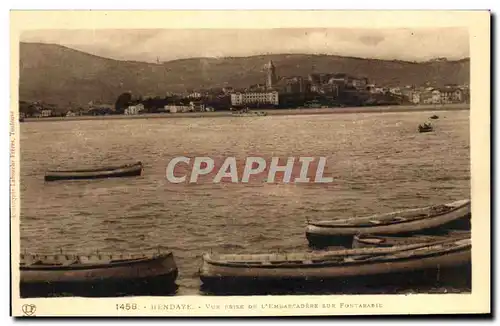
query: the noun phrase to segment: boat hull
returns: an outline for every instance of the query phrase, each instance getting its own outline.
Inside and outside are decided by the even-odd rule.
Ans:
[[[131,296],[141,295],[154,296],[166,296],[175,295],[178,287],[175,282],[178,275],[178,270],[176,269],[167,274],[147,277],[137,277],[129,280],[117,279],[118,280],[110,279],[99,281],[80,282],[34,283],[20,283],[20,297],[24,298],[41,297],[75,296],[88,297],[108,297]]]
[[[44,177],[45,181],[71,180],[92,179],[112,178],[127,177],[141,176],[143,167],[140,163],[135,165],[119,167],[115,168],[94,170],[66,171],[48,171]]]
[[[21,296],[27,297],[32,296],[50,296],[67,293],[92,296],[97,295],[111,295],[142,292],[151,293],[170,293],[175,287],[175,281],[178,275],[178,271],[173,254],[169,253],[153,257],[118,263],[86,266],[66,266],[46,268],[42,266],[20,268],[20,284]]]
[[[312,265],[308,266],[283,267],[277,266],[236,266],[229,264],[215,263],[205,256],[200,270],[200,278],[206,288],[224,288],[253,283],[274,284],[304,284],[304,282],[312,284],[330,285],[339,287],[375,284],[380,286],[393,284],[403,281],[416,281],[410,276],[420,275],[433,282],[439,281],[441,273],[449,273],[453,275],[466,276],[463,271],[470,271],[471,259],[471,246],[438,254],[430,254],[426,256],[413,257],[409,255],[401,259],[391,260],[383,260],[342,265],[337,263]],[[469,278],[465,283],[471,283]],[[252,285],[246,285],[248,289]]]
[[[470,238],[470,231],[449,230],[441,234],[436,235],[426,234],[398,235],[382,236],[384,235],[367,235],[361,234],[353,236],[352,248],[361,248],[390,247],[422,243],[429,243],[437,241],[441,241],[447,239],[457,239],[455,240]]]
[[[443,288],[454,289],[459,292],[471,292],[471,263],[449,267],[431,268],[401,272],[394,272],[361,276],[348,276],[340,278],[275,278],[224,276],[219,278],[209,277],[200,277],[202,282],[200,289],[204,294],[211,295],[318,295],[345,294],[397,294],[417,291],[425,293],[437,292]]]
[[[411,218],[416,216],[429,214],[431,207],[405,210],[403,211],[352,219],[347,221],[337,222],[335,220],[329,221],[310,222],[306,228],[306,237],[310,246],[315,247],[340,246],[348,248],[352,246],[353,238],[356,234],[375,234],[379,235],[400,234],[410,235],[416,232],[433,234],[434,233],[441,233],[446,229],[470,230],[471,226],[471,209],[469,201],[459,201],[450,204],[452,209],[444,213],[427,216],[420,218]],[[394,221],[395,217],[409,217],[405,220]]]

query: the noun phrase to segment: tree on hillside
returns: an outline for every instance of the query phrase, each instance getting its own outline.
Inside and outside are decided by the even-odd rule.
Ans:
[[[132,94],[129,92],[124,92],[126,93],[122,93],[117,99],[115,103],[115,107],[116,113],[124,113],[125,109],[126,108],[131,104],[132,98]]]

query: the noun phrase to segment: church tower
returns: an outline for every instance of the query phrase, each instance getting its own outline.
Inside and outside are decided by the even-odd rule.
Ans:
[[[267,72],[266,87],[268,90],[273,88],[275,86],[276,80],[276,76],[275,67],[272,61],[273,60],[270,60],[267,66]]]

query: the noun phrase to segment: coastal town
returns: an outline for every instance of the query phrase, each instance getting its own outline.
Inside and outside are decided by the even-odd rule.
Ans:
[[[417,108],[421,105],[438,105],[470,102],[469,84],[450,84],[438,85],[430,81],[422,85],[377,85],[364,76],[353,76],[342,72],[322,73],[313,72],[306,76],[279,76],[276,65],[270,60],[264,68],[262,83],[251,85],[242,89],[230,87],[203,89],[193,89],[180,93],[168,93],[154,96],[142,96],[131,91],[125,92],[117,97],[115,103],[103,103],[91,100],[87,106],[69,104],[65,107],[41,101],[19,101],[20,118],[35,118],[113,115],[135,115],[157,113],[173,113],[227,111],[237,111],[245,109],[264,109],[325,108],[394,105],[413,105]]]

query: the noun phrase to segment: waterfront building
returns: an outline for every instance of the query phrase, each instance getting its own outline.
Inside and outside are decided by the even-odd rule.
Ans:
[[[136,104],[138,105],[134,105],[130,106],[124,110],[124,114],[127,115],[136,115],[140,113],[140,112],[144,110],[144,105],[142,104]]]
[[[196,92],[189,93],[187,96],[187,98],[194,99],[200,99],[202,97],[202,93],[198,92],[194,91]]]
[[[436,99],[436,96],[434,96],[433,92],[428,90],[424,90],[420,92],[418,92],[418,103],[415,104],[433,104]],[[414,95],[414,99],[416,96],[417,95]]]
[[[285,77],[278,81],[276,85],[275,89],[281,93],[292,94],[301,94],[307,92],[309,88],[308,82],[301,76],[293,76],[289,77]]]
[[[201,112],[205,111],[205,105],[203,102],[199,101],[191,101],[189,104],[191,113],[192,112]]]
[[[411,103],[416,104],[420,104],[421,94],[420,92],[412,92],[411,97],[409,99]]]
[[[234,106],[241,106],[255,104],[264,104],[279,105],[279,95],[277,91],[272,91],[268,92],[260,92],[238,93],[231,93],[231,104]]]
[[[43,117],[50,117],[52,114],[52,110],[48,109],[43,109],[42,111],[41,109],[40,116]]]
[[[183,105],[178,105],[172,104],[174,105],[166,105],[164,106],[164,110],[167,112],[173,113],[177,113],[190,112],[191,108],[191,106]]]
[[[401,91],[400,87],[391,87],[389,90],[390,93],[396,95],[402,95],[402,91]]]
[[[337,74],[333,74],[329,75],[328,82],[330,84],[336,84],[338,85],[347,86],[349,81],[349,77],[347,74],[343,73],[335,73]]]
[[[368,84],[368,78],[364,77],[358,78],[352,77],[348,77],[347,83],[354,88],[359,89],[366,89]]]
[[[173,104],[164,106],[164,111],[172,113],[176,113],[195,112],[202,112],[206,111],[206,109],[205,104],[199,101],[191,101],[188,106],[183,104],[179,105]]]
[[[432,97],[432,104],[437,104],[441,103],[441,91],[440,93],[439,89],[435,89],[431,91]]]
[[[441,103],[459,103],[464,101],[464,93],[460,88],[444,87],[446,88],[439,89],[440,95],[440,99]]]

